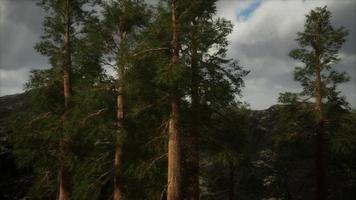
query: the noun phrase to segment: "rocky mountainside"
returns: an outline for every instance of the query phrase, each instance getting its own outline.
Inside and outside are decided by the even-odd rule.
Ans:
[[[9,151],[7,142],[8,138],[6,137],[8,134],[7,132],[12,130],[9,130],[9,119],[17,113],[22,111],[24,107],[24,99],[25,94],[21,94],[17,94],[0,97],[0,156],[2,156],[8,152]]]

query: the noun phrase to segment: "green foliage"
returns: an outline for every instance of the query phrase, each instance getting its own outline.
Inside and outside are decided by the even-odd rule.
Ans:
[[[338,53],[348,33],[344,28],[334,28],[330,22],[331,12],[325,7],[318,7],[307,14],[303,32],[299,32],[297,40],[300,47],[291,51],[289,55],[296,60],[300,61],[305,65],[296,67],[294,73],[294,79],[302,84],[303,90],[300,94],[288,92],[280,95],[279,102],[284,104],[278,115],[280,122],[274,133],[272,150],[275,155],[270,165],[272,169],[271,173],[275,179],[271,196],[276,198],[291,199],[312,199],[315,188],[314,178],[308,178],[315,174],[314,164],[315,154],[315,140],[315,118],[313,110],[314,105],[309,101],[315,97],[315,83],[317,70],[320,66],[321,74],[321,90],[323,118],[325,122],[326,152],[325,158],[326,172],[326,181],[328,189],[328,199],[352,199],[353,192],[351,188],[355,188],[353,172],[350,167],[354,165],[351,153],[355,151],[353,145],[347,141],[354,141],[352,124],[354,114],[350,109],[346,100],[337,89],[338,85],[345,82],[349,79],[345,72],[340,72],[334,69],[339,60]],[[347,187],[338,187],[339,184],[347,183]]]
[[[328,95],[335,94],[336,89],[336,85],[348,81],[346,73],[335,70],[332,68],[339,61],[338,52],[344,42],[348,32],[342,27],[338,28],[334,28],[330,22],[331,16],[331,12],[327,10],[327,7],[319,7],[311,11],[306,17],[306,19],[303,32],[299,32],[297,38],[300,48],[295,49],[290,52],[289,56],[304,63],[304,67],[295,67],[294,80],[301,82],[303,89],[300,95],[314,97],[314,84],[315,80],[316,66],[320,64],[321,70],[322,86],[321,90],[322,98],[326,98]]]
[[[245,78],[249,73],[237,61],[227,57],[228,42],[227,37],[233,30],[231,21],[216,17],[216,0],[177,1],[179,44],[179,62],[171,66],[172,49],[171,17],[169,1],[161,1],[155,6],[147,6],[143,0],[105,1],[71,0],[71,66],[73,90],[72,106],[67,118],[63,121],[64,103],[62,77],[65,0],[41,0],[37,3],[44,8],[48,15],[45,19],[42,40],[34,47],[38,52],[48,57],[52,68],[32,71],[26,89],[21,110],[7,119],[10,134],[5,134],[8,139],[0,141],[1,157],[5,151],[6,160],[16,159],[16,169],[24,173],[15,178],[14,184],[23,181],[20,185],[23,191],[13,198],[44,199],[55,199],[58,191],[58,167],[63,164],[69,168],[72,190],[72,199],[111,199],[113,191],[113,160],[117,135],[116,102],[118,81],[124,84],[125,108],[125,134],[120,136],[124,141],[123,172],[125,176],[125,195],[127,199],[162,199],[166,192],[167,168],[167,122],[170,112],[169,95],[173,85],[181,99],[180,118],[181,133],[183,138],[183,192],[185,198],[188,188],[190,149],[188,142],[193,118],[198,115],[200,151],[200,177],[202,199],[228,199],[233,192],[237,199],[313,199],[314,154],[313,144],[314,120],[311,103],[307,100],[314,98],[315,65],[319,58],[322,62],[323,110],[328,147],[327,151],[328,157],[327,163],[329,186],[329,199],[351,199],[355,192],[356,183],[355,158],[356,153],[355,112],[350,110],[346,101],[337,90],[337,85],[348,80],[346,73],[332,69],[339,60],[337,54],[348,32],[342,28],[334,29],[330,23],[331,14],[325,7],[313,10],[307,16],[304,32],[298,33],[299,48],[291,51],[290,56],[305,65],[295,69],[295,80],[301,82],[304,90],[300,93],[285,92],[278,100],[283,104],[264,111],[250,111],[246,104],[239,101]],[[192,113],[192,91],[195,85],[199,96],[199,113]],[[68,137],[64,155],[60,152],[59,141]],[[114,77],[104,71],[110,67],[115,71]],[[12,189],[6,190],[1,185],[0,190],[13,194]]]

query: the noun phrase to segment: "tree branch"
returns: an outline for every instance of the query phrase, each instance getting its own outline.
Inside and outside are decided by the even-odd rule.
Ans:
[[[80,124],[84,124],[86,121],[87,120],[90,118],[94,117],[99,115],[106,110],[107,110],[107,108],[104,108],[100,109],[92,113],[91,113],[84,118],[80,121]]]
[[[33,122],[34,124],[34,122],[48,117],[51,113],[52,112],[49,112],[45,113],[35,118],[26,124],[28,125],[32,125]]]
[[[135,57],[142,54],[149,52],[156,51],[169,50],[169,48],[163,47],[161,48],[154,48],[146,49],[135,53],[131,56]]]

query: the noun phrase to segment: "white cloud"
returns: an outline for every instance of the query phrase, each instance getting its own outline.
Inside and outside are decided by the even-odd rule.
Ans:
[[[28,78],[30,73],[30,69],[28,68],[23,68],[19,69],[13,70],[8,70],[0,69],[0,96],[11,94],[19,93],[23,92],[24,84],[25,82]]]
[[[298,46],[295,40],[297,31],[303,31],[303,25],[305,18],[305,14],[315,7],[327,5],[333,14],[333,22],[338,26],[346,26],[350,31],[349,39],[343,50],[349,52],[345,58],[340,64],[340,68],[347,71],[351,77],[351,82],[340,87],[354,107],[356,106],[355,98],[350,90],[355,89],[352,85],[356,79],[355,70],[344,66],[356,66],[356,61],[352,58],[356,53],[355,46],[349,45],[355,43],[353,38],[356,37],[355,29],[348,16],[355,20],[356,6],[356,1],[296,1],[271,0],[262,1],[261,5],[255,10],[248,20],[242,21],[236,19],[237,14],[253,1],[222,1],[218,2],[218,15],[231,20],[234,24],[234,32],[228,37],[231,42],[231,46],[228,53],[230,57],[239,59],[244,66],[251,71],[250,75],[246,78],[246,87],[243,92],[243,99],[249,103],[253,109],[264,109],[276,103],[279,93],[287,91],[297,91],[301,89],[298,83],[293,81],[293,70],[296,62],[287,56],[289,51]]]

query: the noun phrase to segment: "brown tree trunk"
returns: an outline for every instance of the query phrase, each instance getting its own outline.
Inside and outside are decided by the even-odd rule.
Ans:
[[[167,196],[167,200],[180,200],[181,198],[181,142],[181,138],[178,125],[179,111],[179,99],[175,96],[171,96],[171,115],[169,121],[169,128],[168,132],[169,136],[168,147],[168,183]]]
[[[117,97],[117,126],[116,145],[115,150],[114,169],[115,173],[114,178],[114,200],[120,200],[124,199],[124,182],[123,178],[124,178],[122,169],[123,161],[123,155],[124,151],[123,148],[124,140],[126,136],[125,121],[125,108],[124,91],[124,87],[125,63],[118,63],[118,67],[117,76],[118,76],[117,89],[118,94]],[[121,51],[123,48],[123,43],[125,39],[125,32],[120,30],[120,25],[118,25],[119,31],[119,39],[120,37],[119,46]],[[118,52],[120,56],[124,56]],[[122,60],[122,57],[118,58]]]
[[[114,168],[115,172],[114,183],[114,200],[122,200],[123,198],[123,179],[122,166],[123,144],[123,140],[125,136],[124,117],[124,94],[123,96],[124,88],[123,82],[124,70],[122,66],[118,71],[118,86],[117,107],[117,122],[118,128],[117,133],[117,137],[115,153]]]
[[[122,146],[121,144],[117,144],[116,146],[115,153],[115,157],[114,166],[115,170],[114,185],[114,200],[122,200],[123,198],[123,182],[122,178],[123,178],[121,167],[122,169]]]
[[[70,4],[69,0],[66,0],[65,5],[65,32],[64,36],[63,59],[63,64],[62,68],[63,76],[63,81],[64,103],[64,107],[63,122],[67,119],[70,109],[72,88],[71,81],[71,60],[70,37],[70,31],[71,21]],[[69,172],[67,171],[67,167],[64,162],[65,150],[68,143],[64,141],[69,141],[69,138],[62,138],[59,143],[60,153],[60,158],[59,181],[59,195],[58,200],[70,200],[70,193],[71,189]]]
[[[319,63],[316,67],[315,93],[316,102],[315,103],[316,125],[316,180],[316,199],[319,200],[324,200],[326,195],[325,192],[326,192],[325,187],[325,182],[324,177],[325,179],[324,158],[324,136],[322,112],[322,107],[321,109],[322,104],[321,97],[321,66]]]
[[[69,200],[70,198],[71,185],[70,180],[70,176],[65,165],[63,164],[63,160],[60,161],[62,162],[59,171],[59,195],[58,199],[61,200]],[[64,150],[67,143],[65,139],[61,139],[59,144],[61,149],[61,160],[66,152]]]
[[[190,139],[190,154],[189,167],[190,171],[189,175],[190,177],[189,184],[190,184],[189,188],[188,199],[191,200],[199,200],[200,193],[199,186],[199,100],[199,95],[198,91],[199,87],[198,74],[197,50],[196,46],[195,41],[192,41],[191,54],[191,71],[192,75],[191,90],[191,115],[192,119],[191,119],[189,139]]]
[[[179,118],[179,108],[180,100],[177,94],[177,88],[174,82],[170,92],[170,100],[171,108],[169,121],[168,132],[168,177],[167,196],[167,200],[181,200],[181,138],[179,124],[178,122]],[[177,37],[177,32],[176,9],[176,0],[172,0],[171,4],[172,16],[172,50],[173,50],[171,63],[170,68],[170,77],[175,68],[179,58],[179,53]]]
[[[60,181],[59,200],[66,200],[70,199],[70,188],[69,175],[65,169],[66,168],[61,167],[59,174],[60,178]]]
[[[72,91],[71,82],[71,71],[70,73],[71,67],[71,55],[70,38],[70,28],[71,24],[70,9],[70,5],[69,0],[66,0],[66,4],[65,8],[66,12],[65,21],[64,45],[63,52],[63,60],[64,58],[63,67],[63,84],[64,94],[65,108],[65,112],[68,112],[69,110],[71,98],[71,89]]]

